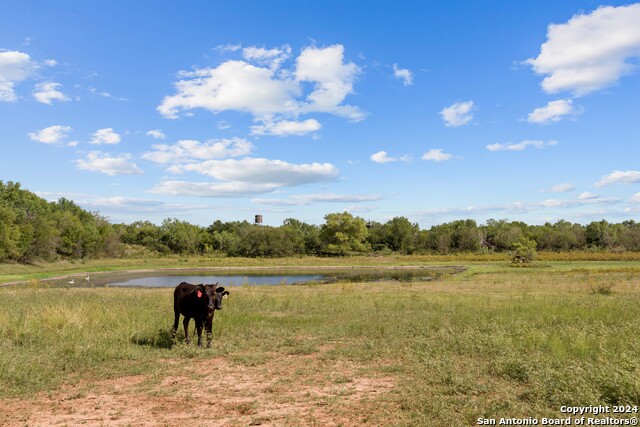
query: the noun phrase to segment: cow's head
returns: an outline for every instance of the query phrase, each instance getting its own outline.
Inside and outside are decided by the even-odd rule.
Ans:
[[[222,310],[222,299],[226,297],[230,293],[223,287],[217,287],[218,283],[214,284],[206,285],[207,291],[210,296],[209,309],[210,314],[212,314],[214,310]]]
[[[194,292],[200,306],[205,305],[207,306],[209,313],[212,313],[214,309],[214,293],[211,287],[216,285],[210,285],[200,284],[195,287]]]

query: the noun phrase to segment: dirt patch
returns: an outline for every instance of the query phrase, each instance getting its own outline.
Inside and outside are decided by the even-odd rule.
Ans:
[[[69,425],[123,425],[146,426],[179,425],[185,423],[210,426],[248,426],[318,425],[329,426],[370,424],[384,419],[389,395],[396,383],[394,378],[377,374],[352,363],[324,360],[314,357],[292,355],[275,357],[258,366],[248,366],[221,358],[204,362],[195,360],[167,361],[167,371],[147,376],[132,376],[94,382],[84,381],[72,386],[66,386],[54,393],[43,394],[29,400],[5,400],[0,407],[0,425],[58,426]]]

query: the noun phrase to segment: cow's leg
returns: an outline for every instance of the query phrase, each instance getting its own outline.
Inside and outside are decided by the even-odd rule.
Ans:
[[[198,340],[198,346],[201,347],[202,345],[202,336],[203,324],[202,320],[196,319],[196,325]]]
[[[174,307],[175,319],[173,327],[173,331],[172,336],[174,340],[175,338],[178,326],[180,314],[178,309],[176,308],[178,307]]]
[[[185,316],[183,323],[185,335],[185,341],[188,345],[189,342],[188,327],[188,326],[190,319],[190,318]]]
[[[213,316],[210,317],[205,320],[205,328],[207,340],[207,348],[211,348],[212,334],[212,320]]]

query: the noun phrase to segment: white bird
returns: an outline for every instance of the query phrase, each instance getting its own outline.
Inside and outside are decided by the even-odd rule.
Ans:
[[[68,281],[68,284],[74,284],[75,279],[72,279]]]
[[[87,283],[88,282],[90,281],[90,277],[88,273],[84,279]]]

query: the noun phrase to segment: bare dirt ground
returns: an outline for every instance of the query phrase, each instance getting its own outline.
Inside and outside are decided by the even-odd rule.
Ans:
[[[394,410],[390,410],[389,396],[397,381],[392,377],[384,376],[347,362],[320,359],[315,355],[292,355],[287,357],[278,356],[257,365],[234,363],[220,357],[209,361],[195,360],[167,361],[166,370],[149,375],[140,375],[95,381],[83,380],[53,392],[41,394],[32,398],[4,400],[0,405],[0,425],[15,426],[115,425],[158,426],[194,425],[203,426],[329,426],[380,425]]]

